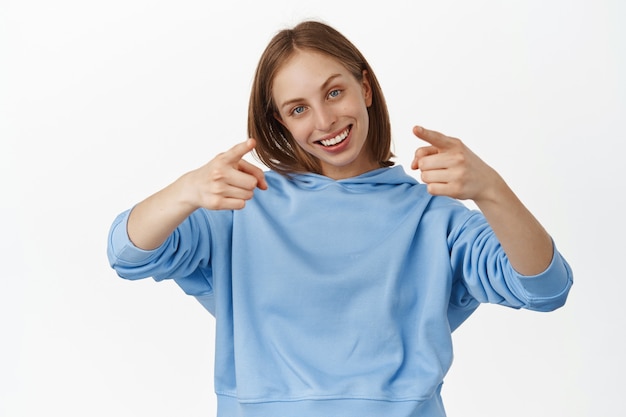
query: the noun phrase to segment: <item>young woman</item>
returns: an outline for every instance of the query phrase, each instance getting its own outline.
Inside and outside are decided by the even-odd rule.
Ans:
[[[186,293],[198,299],[216,319],[215,385],[219,416],[265,417],[374,416],[445,416],[439,389],[452,361],[451,333],[483,302],[547,312],[563,305],[572,283],[571,269],[554,246],[551,238],[500,177],[459,140],[418,126],[412,132],[430,145],[417,150],[411,168],[421,170],[421,184],[391,162],[389,117],[383,95],[374,73],[360,52],[336,30],[318,22],[305,22],[275,35],[260,59],[250,99],[248,126],[250,139],[231,148],[118,216],[110,231],[108,254],[112,267],[124,278],[174,279]],[[252,150],[271,170],[264,172],[241,158]],[[472,199],[481,211],[471,211],[456,199]]]

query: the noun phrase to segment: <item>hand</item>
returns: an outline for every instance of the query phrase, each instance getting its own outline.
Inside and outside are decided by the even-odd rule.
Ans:
[[[265,190],[267,186],[263,171],[242,158],[256,146],[256,142],[253,138],[238,144],[227,151],[218,155],[206,165],[185,175],[185,181],[191,203],[195,207],[202,207],[214,210],[233,210],[242,209],[245,205],[246,201],[252,199],[255,187]]]
[[[500,176],[477,156],[458,139],[446,136],[438,132],[425,129],[420,126],[414,126],[413,133],[418,137],[431,145],[417,149],[411,165],[412,169],[421,169],[421,180],[427,184],[429,193],[433,195],[444,195],[459,199],[471,199],[477,202],[482,199],[495,198],[494,192],[501,181]]]
[[[484,215],[494,231],[514,269],[522,275],[537,275],[547,268],[553,258],[553,245],[550,237],[530,211],[526,208],[496,171],[486,164],[472,152],[458,139],[417,126],[412,130],[416,136],[430,144],[416,150],[414,159],[411,165],[412,169],[420,169],[422,181],[427,184],[429,193],[436,195],[444,195],[459,199],[472,199]]]

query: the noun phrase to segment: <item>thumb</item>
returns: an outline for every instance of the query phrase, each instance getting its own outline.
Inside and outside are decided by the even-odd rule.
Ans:
[[[439,132],[432,130],[425,129],[421,126],[414,126],[413,131],[414,135],[428,143],[442,150],[452,147],[454,143],[453,139]]]

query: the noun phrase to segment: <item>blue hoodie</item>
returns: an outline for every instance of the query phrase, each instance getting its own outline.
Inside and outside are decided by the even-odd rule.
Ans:
[[[110,263],[121,277],[132,279],[152,277],[156,280],[172,278],[186,293],[197,298],[216,319],[215,385],[219,417],[369,417],[446,416],[440,397],[441,384],[453,360],[451,334],[480,304],[486,302],[547,312],[563,305],[572,282],[571,268],[556,249],[550,266],[538,276],[520,276],[511,266],[496,237],[481,212],[471,210],[453,198],[429,196],[425,187],[398,167],[378,169],[354,178],[336,181],[317,174],[303,174],[287,178],[271,171],[265,174],[270,189],[256,192],[244,209],[237,211],[196,210],[159,248],[148,252],[133,246],[126,233],[127,211],[118,216],[110,231],[108,253]]]

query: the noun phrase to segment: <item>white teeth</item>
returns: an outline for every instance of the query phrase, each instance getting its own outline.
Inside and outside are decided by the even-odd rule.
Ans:
[[[347,128],[341,133],[333,138],[325,140],[321,140],[320,143],[324,146],[332,146],[337,144],[341,142],[348,136],[350,128]]]

